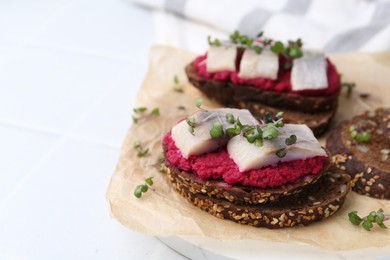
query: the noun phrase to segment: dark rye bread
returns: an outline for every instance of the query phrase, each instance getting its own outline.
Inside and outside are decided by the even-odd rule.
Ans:
[[[291,195],[301,192],[302,188],[310,184],[314,183],[331,167],[330,154],[328,154],[328,160],[326,160],[322,171],[316,175],[309,175],[299,179],[296,182],[275,188],[264,188],[264,189],[239,185],[231,185],[219,180],[203,180],[194,173],[187,172],[183,171],[176,167],[171,165],[167,159],[165,163],[169,171],[170,176],[175,179],[177,184],[187,188],[189,190],[194,194],[199,194],[226,200],[232,203],[239,203],[260,204],[277,201]]]
[[[353,190],[360,194],[367,195],[375,198],[390,199],[390,139],[384,133],[382,126],[384,111],[383,109],[379,109],[374,112],[367,112],[342,123],[335,129],[331,133],[328,137],[325,145],[332,155],[332,163],[341,170],[351,176],[352,182]],[[359,143],[352,138],[349,131],[349,126],[362,124],[365,130],[371,131],[372,135],[371,141],[367,143]]]
[[[331,96],[304,96],[291,93],[281,93],[263,90],[254,87],[238,85],[230,82],[218,81],[208,79],[200,77],[191,63],[185,69],[187,76],[190,82],[203,93],[210,98],[215,100],[225,107],[247,108],[256,118],[262,118],[268,112],[275,112],[284,111],[284,121],[294,123],[303,123],[308,125],[316,136],[319,136],[329,128],[331,120],[336,112],[338,101],[338,92]]]
[[[220,103],[231,102],[237,103],[241,101],[249,101],[260,102],[265,105],[271,106],[275,106],[286,109],[296,110],[309,113],[318,112],[333,111],[336,106],[337,108],[339,92],[329,96],[304,96],[293,93],[282,93],[264,90],[249,86],[237,85],[233,83],[210,80],[199,76],[192,63],[190,63],[184,68],[190,82],[208,96],[214,98],[220,102]]]
[[[223,199],[220,199],[197,193],[193,193],[189,188],[177,181],[175,177],[168,172],[168,179],[176,190],[191,203],[205,211],[221,219],[227,219],[241,224],[250,225],[256,227],[265,227],[271,229],[298,226],[305,226],[333,215],[342,205],[350,188],[350,177],[346,174],[327,172],[315,183],[307,186],[300,193],[286,197],[277,202],[262,204],[235,204]]]

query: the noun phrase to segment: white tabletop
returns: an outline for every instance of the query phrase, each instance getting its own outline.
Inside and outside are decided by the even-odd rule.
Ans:
[[[132,5],[122,0],[89,0],[77,1],[57,0],[0,1],[0,259],[185,259],[156,239],[139,234],[127,229],[109,216],[108,205],[105,199],[105,192],[117,161],[122,140],[131,123],[131,116],[136,94],[147,68],[147,50],[156,40],[156,28],[153,16],[149,11]]]

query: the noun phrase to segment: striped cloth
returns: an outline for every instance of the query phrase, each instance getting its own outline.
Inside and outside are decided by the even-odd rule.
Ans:
[[[311,48],[323,49],[327,52],[372,51],[390,51],[390,1],[358,0],[276,0],[269,1],[252,0],[131,0],[131,2],[150,8],[154,14],[159,43],[169,44],[198,51],[204,51],[207,46],[207,35],[223,38],[237,29],[251,37],[264,30],[266,37],[283,40],[302,38],[306,47]]]

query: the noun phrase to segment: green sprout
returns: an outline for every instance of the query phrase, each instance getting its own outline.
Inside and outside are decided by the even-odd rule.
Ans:
[[[142,193],[146,193],[149,189],[152,189],[153,181],[153,177],[150,177],[145,179],[145,183],[137,186],[136,187],[134,191],[134,195],[136,198],[140,198],[142,197]]]
[[[348,213],[348,217],[351,223],[357,226],[363,225],[362,226],[365,230],[370,231],[374,227],[373,223],[376,223],[380,228],[385,229],[387,228],[385,224],[383,222],[390,219],[390,215],[389,213],[385,213],[382,209],[377,210],[379,211],[371,211],[368,216],[363,217],[363,218],[359,216],[357,211],[353,211]]]

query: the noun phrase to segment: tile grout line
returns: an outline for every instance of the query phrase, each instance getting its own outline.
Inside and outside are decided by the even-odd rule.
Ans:
[[[125,58],[119,55],[115,55],[108,52],[93,51],[85,48],[70,47],[70,46],[58,44],[50,44],[42,42],[37,41],[33,41],[25,45],[27,46],[31,46],[37,48],[41,48],[48,49],[61,52],[77,54],[78,55],[90,56],[109,60],[125,62],[129,62],[133,64],[139,64],[134,62],[135,61],[130,58],[132,57]]]
[[[5,197],[0,200],[0,211],[4,209],[10,202],[15,195],[23,189],[40,168],[51,156],[55,152],[66,142],[68,137],[94,110],[100,104],[104,97],[108,95],[118,87],[120,81],[127,77],[128,67],[112,82],[111,87],[109,87],[98,96],[84,111],[78,119],[74,121],[65,133],[61,136],[60,136],[58,141],[54,143],[32,168]]]
[[[16,60],[21,56],[23,52],[23,48],[35,40],[33,39],[35,38],[48,29],[57,21],[62,17],[70,10],[74,7],[76,0],[74,0],[62,6],[61,10],[60,10],[54,14],[51,15],[45,23],[45,25],[42,25],[36,28],[30,36],[25,39],[20,41],[16,41],[15,48],[15,49],[12,54],[13,55],[9,55],[8,60]],[[0,67],[0,72],[2,69],[2,67]]]

